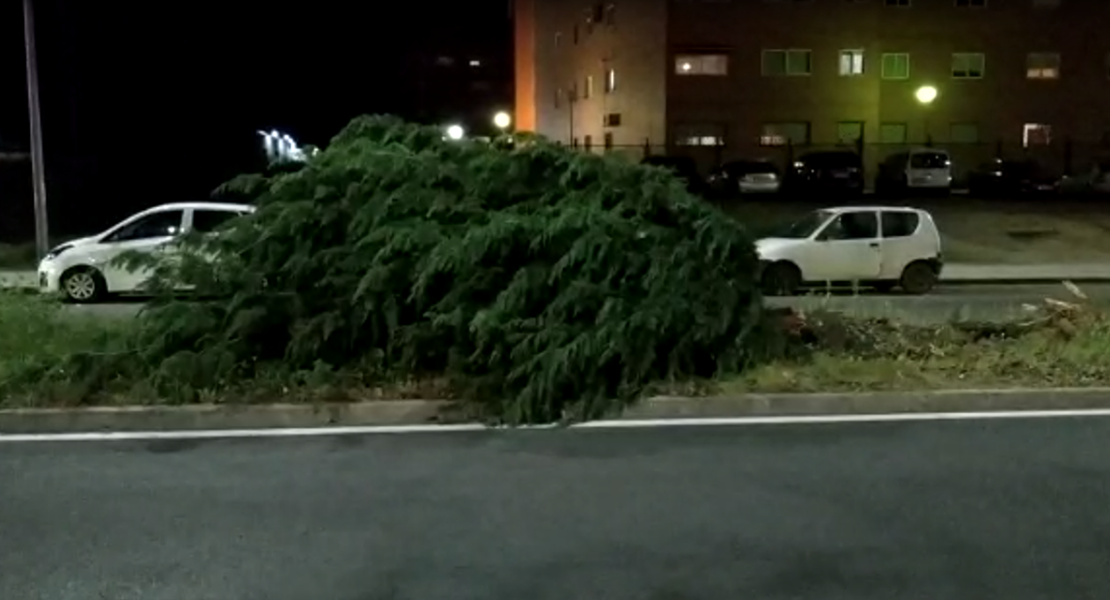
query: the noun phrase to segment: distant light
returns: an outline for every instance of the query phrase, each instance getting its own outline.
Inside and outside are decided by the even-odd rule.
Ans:
[[[481,66],[481,62],[479,60],[473,59],[469,61],[469,66],[474,67],[476,67]]]
[[[915,97],[917,101],[923,104],[930,104],[937,98],[938,92],[936,88],[932,86],[922,86],[915,91]]]
[[[692,68],[692,64],[689,62],[683,62],[680,67],[682,71],[687,72],[689,72]]]
[[[462,126],[456,124],[448,126],[446,131],[449,139],[456,140],[460,140],[465,136],[465,132]]]
[[[493,118],[493,122],[496,127],[503,130],[508,128],[510,125],[512,120],[510,115],[504,111],[500,111],[495,114]]]

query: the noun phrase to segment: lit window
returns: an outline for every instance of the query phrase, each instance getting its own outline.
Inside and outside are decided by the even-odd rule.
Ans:
[[[841,50],[839,56],[839,74],[842,76],[856,76],[864,74],[864,50]]]
[[[1051,143],[1051,126],[1047,124],[1030,123],[1023,126],[1023,134],[1022,138],[1024,147],[1047,145]]]
[[[698,55],[678,55],[675,59],[675,73],[679,75],[699,75],[724,76],[728,74],[728,56],[720,54],[702,54]]]
[[[837,124],[837,140],[838,144],[847,145],[855,144],[862,140],[864,131],[864,123],[859,121],[842,121]]]
[[[779,123],[767,123],[763,125],[759,141],[762,146],[783,146],[788,144],[797,145],[807,145],[810,141],[810,122],[781,122]]]
[[[905,144],[908,138],[908,128],[906,123],[892,122],[880,123],[879,130],[879,143],[884,144]]]
[[[616,78],[615,69],[609,68],[606,73],[605,84],[605,93],[609,94],[615,91],[617,81]]]
[[[958,79],[975,79],[982,78],[985,70],[985,55],[981,53],[954,53],[952,56],[952,77]]]
[[[908,79],[910,75],[910,55],[907,53],[884,53],[881,58],[881,75],[882,79],[895,80]]]
[[[811,75],[811,50],[764,50],[762,54],[762,75],[767,76],[800,76]]]
[[[473,67],[477,67],[481,66],[481,64],[480,60],[472,59],[469,62],[469,66]]]
[[[1027,78],[1032,79],[1058,79],[1060,75],[1060,55],[1056,53],[1030,53],[1027,58]]]
[[[583,99],[588,99],[593,96],[594,86],[594,80],[592,76],[587,76],[585,79],[585,83],[583,93]]]
[[[724,126],[717,124],[704,123],[700,124],[684,124],[675,126],[673,132],[674,144],[681,146],[721,146],[725,145]]]

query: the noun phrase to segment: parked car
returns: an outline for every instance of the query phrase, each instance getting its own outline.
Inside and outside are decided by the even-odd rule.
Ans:
[[[711,171],[707,179],[708,188],[718,197],[732,197],[737,195],[774,193],[780,190],[782,176],[779,168],[768,161],[756,160],[739,160],[725,163]]]
[[[968,180],[969,192],[973,197],[987,198],[1052,193],[1056,188],[1056,180],[1037,161],[1029,159],[995,159],[981,165],[969,173]]]
[[[782,189],[794,192],[829,192],[853,195],[862,194],[864,186],[863,165],[860,155],[855,152],[847,150],[810,152],[800,155],[786,173]]]
[[[940,236],[932,216],[924,210],[908,207],[857,206],[828,208],[812,212],[772,236],[758,240],[756,245],[761,261],[761,280],[766,293],[773,295],[794,295],[802,286],[854,283],[888,291],[898,287],[910,294],[924,294],[932,290],[939,279],[943,265]]]
[[[946,150],[924,147],[889,155],[879,166],[879,171],[876,177],[875,190],[877,194],[899,196],[922,194],[934,194],[947,195],[951,192],[952,174],[951,158]]]
[[[243,204],[198,202],[169,204],[154,207],[134,215],[100,234],[70,241],[54,248],[42,259],[38,267],[39,288],[42,293],[59,294],[71,301],[81,303],[97,302],[108,295],[139,292],[151,274],[144,269],[130,270],[111,263],[114,259],[128,251],[153,253],[169,249],[173,241],[186,231],[211,232],[230,219],[253,212],[255,207]]]
[[[1065,195],[1078,196],[1094,196],[1110,195],[1110,161],[1097,161],[1091,165],[1089,169],[1082,173],[1072,176],[1065,176],[1059,180],[1056,187],[1058,192]]]
[[[696,163],[692,158],[683,156],[647,156],[640,162],[643,164],[666,168],[674,172],[676,176],[685,181],[690,191],[699,194],[705,191],[706,183],[699,174]]]

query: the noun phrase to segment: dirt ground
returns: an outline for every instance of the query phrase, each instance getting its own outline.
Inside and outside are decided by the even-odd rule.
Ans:
[[[931,212],[941,232],[946,256],[951,262],[1022,264],[1044,264],[1110,262],[1110,205],[1093,202],[1047,200],[1037,201],[987,201],[955,196],[951,198],[899,201],[860,200],[858,204],[875,204],[918,207]],[[775,224],[788,222],[810,210],[836,204],[776,198],[756,201],[730,201],[721,207],[758,233]]]

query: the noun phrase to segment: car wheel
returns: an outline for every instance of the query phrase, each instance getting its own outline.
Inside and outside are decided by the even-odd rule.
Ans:
[[[935,270],[928,264],[924,262],[913,262],[904,269],[900,282],[901,288],[910,294],[921,295],[930,292],[935,286],[938,280],[938,276]]]
[[[107,290],[105,281],[99,272],[89,267],[79,267],[67,271],[60,280],[60,287],[66,299],[76,303],[92,303],[101,300],[105,295]]]
[[[801,274],[797,266],[787,262],[778,262],[770,265],[764,270],[761,281],[765,294],[769,296],[791,296],[796,294],[801,284]]]

